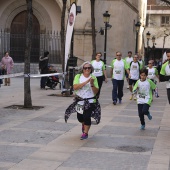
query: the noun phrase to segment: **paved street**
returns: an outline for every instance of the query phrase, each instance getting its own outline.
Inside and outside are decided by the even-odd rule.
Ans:
[[[101,94],[100,101],[102,108],[102,117],[100,125],[92,125],[89,135],[89,140],[80,141],[81,127],[76,118],[76,114],[72,114],[67,124],[64,121],[64,112],[68,105],[72,103],[72,97],[67,97],[49,96],[52,94],[61,94],[58,86],[56,90],[39,90],[39,79],[31,79],[31,84],[32,102],[34,106],[44,106],[44,108],[39,110],[32,110],[8,109],[4,107],[12,105],[19,105],[23,104],[23,78],[13,78],[10,87],[2,86],[0,89],[0,170],[101,170],[170,170],[169,164],[170,148],[170,115],[169,110],[170,106],[167,100],[165,85],[164,83],[158,84],[160,98],[154,98],[152,106],[150,110],[154,118],[150,121],[146,118],[146,130],[142,131],[139,128],[140,124],[137,111],[137,106],[136,101],[129,101],[130,92],[124,87],[124,94],[123,103],[115,106],[112,103],[111,97],[112,85],[110,80],[106,85],[104,82]]]

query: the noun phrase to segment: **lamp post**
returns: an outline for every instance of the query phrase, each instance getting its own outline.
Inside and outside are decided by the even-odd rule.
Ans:
[[[147,54],[145,58],[145,63],[147,64],[149,57],[149,43],[150,37],[151,35],[149,31],[146,33],[147,43]]]
[[[135,52],[137,55],[138,51],[138,39],[139,31],[141,24],[139,21],[135,24],[136,30],[136,45]]]
[[[107,10],[103,15],[103,20],[105,24],[105,34],[104,47],[104,64],[106,64],[106,53],[107,39],[107,29],[109,25],[110,15]]]
[[[155,39],[156,39],[154,35],[152,38],[153,47],[152,45],[153,55],[153,59],[155,59]]]

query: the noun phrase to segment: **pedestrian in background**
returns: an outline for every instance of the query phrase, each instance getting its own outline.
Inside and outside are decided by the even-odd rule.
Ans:
[[[148,115],[147,116],[150,121],[152,118],[152,116],[149,111],[149,107],[151,106],[152,100],[152,89],[153,91],[156,87],[156,85],[149,79],[147,79],[148,74],[148,70],[145,68],[144,68],[140,70],[140,78],[136,83],[133,89],[133,93],[137,93],[137,96],[138,112],[141,124],[140,129],[143,130],[145,129],[145,120],[144,115]]]
[[[138,56],[136,55],[134,55],[133,60],[130,64],[129,67],[130,72],[129,75],[129,89],[131,93],[131,95],[129,99],[132,100],[132,99],[136,100],[136,95],[132,93],[133,87],[139,79],[140,71],[142,68],[142,67],[138,61]]]
[[[143,69],[145,67],[145,63],[143,59],[142,60],[142,55],[140,54],[138,54],[138,61]]]
[[[129,64],[133,61],[132,52],[133,51],[128,51],[128,55],[129,56],[125,57],[126,64],[129,65],[131,65]],[[128,85],[127,84],[127,89],[129,89],[129,76],[127,72],[125,70],[125,74]]]
[[[112,81],[113,86],[112,95],[113,104],[116,105],[117,103],[117,99],[119,100],[119,104],[121,104],[123,95],[124,80],[125,76],[125,71],[127,71],[128,76],[129,74],[129,67],[125,60],[121,58],[122,56],[121,52],[117,51],[119,52],[116,52],[116,59],[114,59],[111,63],[111,70],[110,70]]]
[[[73,86],[76,95],[75,100],[66,110],[65,115],[65,120],[67,123],[67,120],[71,114],[72,113],[77,112],[77,117],[78,121],[82,124],[82,134],[80,139],[83,140],[88,138],[88,133],[91,126],[91,117],[93,117],[96,121],[97,125],[100,121],[101,113],[100,105],[97,99],[96,98],[96,93],[97,95],[99,89],[97,79],[96,77],[92,75],[93,69],[93,67],[90,62],[85,62],[81,65],[80,70],[80,74],[77,74],[74,79]]]
[[[166,52],[167,60],[166,61],[162,66],[160,73],[160,82],[162,82],[166,81],[167,95],[169,103],[170,105],[170,50],[169,48]]]
[[[96,55],[96,60],[92,60],[91,63],[94,69],[93,73],[92,74],[97,78],[99,89],[98,93],[96,95],[97,98],[99,98],[102,85],[104,80],[105,80],[106,83],[107,83],[106,67],[105,66],[103,61],[101,61],[101,56],[102,56],[101,52],[97,52]],[[104,78],[105,76],[105,79]]]
[[[156,84],[157,84],[156,78],[156,76],[159,81],[159,78],[158,71],[156,67],[153,67],[153,60],[149,60],[147,70],[148,68],[148,74],[147,78],[148,78]],[[158,98],[159,97],[158,93],[158,89],[156,86],[156,89],[152,92],[155,93],[155,97]]]
[[[48,55],[49,57],[49,52],[47,51],[45,51],[43,56],[40,56],[39,61],[39,66],[40,74],[48,74],[49,72],[48,65],[49,59]],[[47,81],[47,77],[41,77],[40,83],[40,87],[41,89],[45,89],[46,81]]]
[[[1,61],[2,69],[2,73],[3,75],[7,75],[11,73],[12,67],[13,69],[14,63],[12,57],[10,57],[8,52],[5,52],[5,56],[3,57]],[[10,78],[5,78],[4,85],[6,86],[10,86],[11,83]]]

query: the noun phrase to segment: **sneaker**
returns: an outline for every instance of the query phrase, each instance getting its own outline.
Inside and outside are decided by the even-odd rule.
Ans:
[[[117,102],[114,100],[113,103],[115,106]]]
[[[119,104],[123,103],[121,102],[123,101],[119,99]]]
[[[129,99],[130,100],[134,99],[133,98],[133,95],[131,95]]]
[[[84,133],[83,133],[80,139],[81,140],[87,139],[88,138],[88,134]]]
[[[137,100],[136,96],[134,96],[134,100]]]
[[[82,133],[84,133],[84,125],[82,123]]]
[[[152,114],[151,116],[150,111],[147,116],[149,120],[152,120]]]
[[[129,85],[127,85],[127,89],[129,89]]]
[[[140,130],[145,130],[145,125],[141,125]]]

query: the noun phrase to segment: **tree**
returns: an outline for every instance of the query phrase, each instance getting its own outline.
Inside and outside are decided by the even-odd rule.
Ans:
[[[92,59],[95,59],[96,49],[96,39],[95,24],[95,0],[90,0],[91,2],[91,18],[92,32],[92,44],[93,50]]]
[[[25,58],[24,61],[25,62],[24,73],[25,75],[29,75],[30,73],[30,57],[31,53],[32,39],[32,31],[33,15],[32,4],[32,0],[26,0],[27,6],[27,12],[28,16],[27,21],[26,40]],[[29,76],[25,76],[24,79],[24,107],[27,108],[32,108],[31,92],[30,85],[30,78]]]
[[[64,71],[65,54],[65,16],[66,8],[67,0],[62,0],[63,2],[62,12],[61,19],[61,31],[60,36],[61,34],[61,55],[62,67],[63,73]]]

